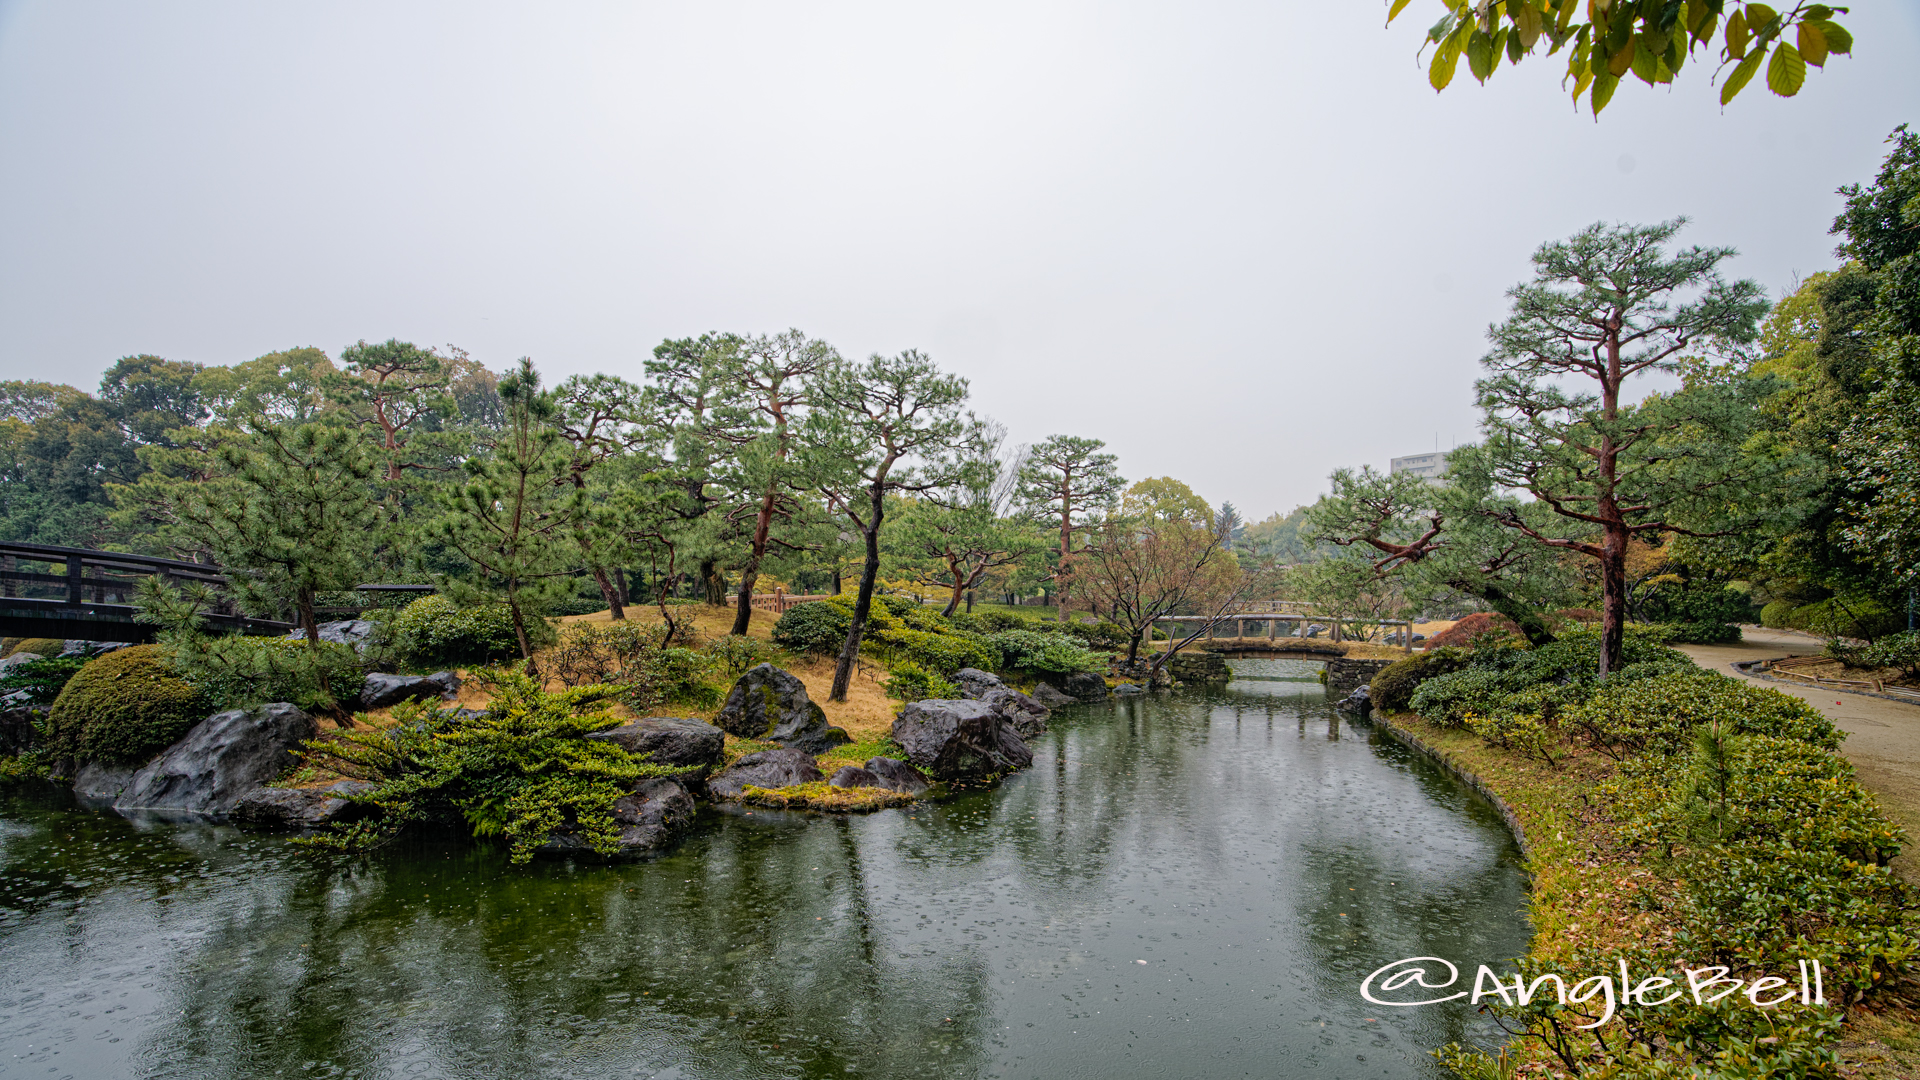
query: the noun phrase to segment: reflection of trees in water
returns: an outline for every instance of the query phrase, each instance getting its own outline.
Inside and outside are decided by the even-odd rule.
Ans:
[[[206,1076],[300,1075],[309,1061],[383,1073],[419,1061],[470,1075],[543,1076],[581,1067],[681,1066],[690,1075],[725,1077],[764,1074],[846,1075],[849,1066],[928,1064],[943,1074],[977,1069],[991,1012],[984,964],[975,956],[902,957],[881,937],[868,910],[857,826],[845,819],[795,818],[766,824],[720,823],[673,857],[634,867],[539,865],[523,870],[507,867],[497,851],[427,840],[340,862],[257,839],[228,844],[203,872],[219,894],[186,897],[200,924],[162,968],[171,1005],[141,1056],[145,1072]],[[145,879],[181,869],[177,861],[126,859],[120,878],[140,895],[80,915],[83,920],[155,914]],[[243,856],[271,849],[270,860]]]

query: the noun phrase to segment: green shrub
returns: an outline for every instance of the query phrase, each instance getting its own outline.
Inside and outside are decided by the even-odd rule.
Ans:
[[[1796,608],[1789,617],[1787,626],[1825,637],[1847,637],[1872,639],[1895,632],[1902,624],[1902,620],[1880,603],[1869,599],[1835,597]]]
[[[1741,632],[1739,626],[1726,623],[1702,622],[1687,622],[1683,623],[1663,623],[1657,624],[1666,629],[1668,642],[1692,644],[1731,644],[1741,641]]]
[[[55,700],[68,681],[89,661],[85,658],[77,657],[55,658],[30,661],[12,667],[4,677],[0,677],[0,696],[25,691],[24,703],[30,705],[49,705]]]
[[[1441,648],[1428,650],[1390,664],[1375,675],[1369,686],[1370,701],[1375,707],[1387,712],[1399,712],[1407,709],[1416,688],[1427,679],[1459,671],[1467,662],[1466,653],[1460,650]]]
[[[1091,647],[1107,650],[1124,650],[1131,642],[1131,632],[1125,628],[1110,621],[1103,620],[1092,624],[1074,624],[1071,629],[1071,634],[1084,638]]]
[[[158,646],[148,645],[118,650],[91,660],[70,679],[53,704],[48,720],[50,749],[59,757],[114,763],[142,763],[173,743],[210,712],[198,691],[175,673]]]
[[[1838,747],[1841,736],[1826,718],[1802,700],[1711,672],[1699,670],[1635,680],[1607,680],[1584,702],[1565,710],[1564,721],[1581,732],[1601,751],[1619,759],[1647,751],[1671,753],[1683,748],[1698,727],[1719,722],[1736,734],[1760,734],[1795,740],[1828,750]]]
[[[1797,605],[1787,600],[1774,600],[1763,606],[1760,613],[1760,622],[1762,626],[1774,629],[1788,628],[1790,618]]]
[[[1920,631],[1907,631],[1882,638],[1874,642],[1861,651],[1860,658],[1862,665],[1875,668],[1888,667],[1900,669],[1905,677],[1911,679],[1920,678]]]
[[[1078,639],[1066,634],[1046,634],[1025,630],[1008,630],[989,635],[986,642],[999,653],[1000,663],[995,666],[996,670],[1010,670],[1026,674],[1068,674],[1099,669],[1105,665],[1103,659],[1093,653]]]
[[[1452,673],[1431,677],[1419,683],[1409,697],[1409,706],[1423,718],[1441,727],[1456,727],[1462,725],[1468,715],[1488,715],[1499,711],[1501,703],[1510,692],[1506,673],[1491,667],[1469,667]]]
[[[725,688],[714,684],[715,660],[709,654],[688,648],[673,647],[661,649],[645,659],[643,667],[629,673],[621,700],[630,707],[642,712],[661,704],[673,704],[699,708],[709,708],[720,704]]]
[[[352,798],[373,811],[368,819],[318,834],[305,842],[344,851],[364,850],[391,839],[411,825],[454,811],[463,817],[475,836],[508,838],[513,863],[525,863],[555,831],[570,831],[603,855],[616,852],[619,827],[611,815],[612,804],[642,778],[670,774],[672,769],[648,763],[611,742],[585,738],[622,722],[603,707],[618,689],[599,685],[546,693],[519,671],[496,671],[480,676],[492,692],[488,710],[477,716],[411,702],[394,710],[401,723],[385,730],[348,732],[335,739],[310,744],[307,760],[337,772],[372,779],[375,788]]]
[[[954,699],[961,695],[955,685],[940,675],[910,661],[898,661],[892,667],[885,688],[889,697],[909,703],[929,699]]]
[[[353,704],[364,681],[365,669],[358,654],[348,645],[322,641],[316,650],[300,639],[229,635],[200,637],[162,644],[169,666],[199,691],[209,712],[283,701],[310,711],[328,711]]]
[[[543,605],[543,614],[552,617],[586,615],[609,610],[609,606],[603,598],[567,597],[550,601]]]
[[[978,613],[974,617],[987,633],[997,633],[1012,630],[1021,630],[1032,629],[1034,624],[1042,620],[1030,619],[1009,612],[998,610],[990,610]]]
[[[66,641],[62,639],[39,638],[12,639],[12,646],[0,654],[0,658],[22,652],[31,653],[49,659],[57,656],[66,648]]]
[[[1487,741],[1525,756],[1538,758],[1551,767],[1557,762],[1553,750],[1557,739],[1541,714],[1536,712],[1504,711],[1488,715],[1468,714],[1463,722],[1467,728]]]
[[[391,631],[394,648],[404,663],[422,667],[439,667],[481,664],[519,656],[519,649],[510,613],[504,604],[461,608],[443,596],[433,595],[414,600],[392,618]],[[540,649],[557,641],[553,626],[543,618],[528,618],[526,627],[532,646]]]
[[[884,645],[894,658],[912,662],[935,672],[949,674],[963,667],[993,669],[1000,655],[985,641],[970,635],[937,633],[907,629],[882,629],[874,635],[876,642]]]
[[[570,687],[599,684],[616,684],[630,681],[628,672],[638,673],[647,667],[653,654],[663,647],[666,631],[665,625],[623,620],[604,623],[574,623],[561,628],[558,642],[540,657],[540,667],[544,676]]]
[[[740,635],[727,635],[709,646],[708,651],[730,676],[737,678],[747,670],[766,660],[768,655],[768,649],[757,639]]]
[[[771,635],[774,642],[795,652],[828,655],[837,654],[844,646],[851,624],[850,614],[831,602],[815,601],[800,604],[788,609],[775,624]]]

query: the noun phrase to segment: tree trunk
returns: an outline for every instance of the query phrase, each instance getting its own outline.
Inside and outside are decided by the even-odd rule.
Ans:
[[[956,581],[951,593],[949,600],[942,613],[943,617],[951,617],[959,607],[964,591],[960,583]]]
[[[753,587],[757,580],[758,557],[750,557],[747,564],[742,570],[738,592],[734,623],[729,633],[738,636],[744,636],[748,634],[751,624]]]
[[[837,596],[844,592],[842,570],[840,565],[836,562],[832,572],[833,595]]]
[[[616,567],[613,572],[615,582],[618,589],[618,594],[623,604],[632,604],[632,599],[629,585],[623,570]]]
[[[622,620],[626,618],[622,594],[622,589],[617,588],[604,569],[594,566],[590,571],[609,606],[611,620]]]
[[[871,489],[869,519],[864,534],[866,553],[861,575],[859,588],[847,638],[837,663],[829,701],[845,703],[859,647],[869,615],[880,562],[878,539],[884,508],[884,489],[877,485]]]
[[[1603,678],[1622,667],[1626,606],[1626,553],[1630,535],[1625,527],[1609,524],[1603,536],[1600,564],[1602,589],[1602,644],[1598,675]]]
[[[537,668],[531,651],[530,642],[526,632],[523,612],[515,595],[509,591],[507,602],[516,637],[517,644],[525,663],[525,672],[530,677],[537,677]]]
[[[1136,631],[1129,640],[1127,662],[1130,669],[1137,661],[1142,636],[1141,632]]]
[[[975,603],[975,592],[970,588],[966,594],[966,604],[967,612],[970,616],[973,611]],[[1910,613],[1910,623],[1911,621],[1911,611]]]

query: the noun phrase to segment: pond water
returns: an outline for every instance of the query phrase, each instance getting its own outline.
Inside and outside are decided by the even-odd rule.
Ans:
[[[432,839],[344,861],[222,827],[134,824],[40,793],[10,795],[0,816],[0,1075],[55,1078],[162,1077],[645,1077],[726,1080],[754,1077],[1439,1077],[1427,1050],[1451,1039],[1489,1039],[1483,1020],[1459,1005],[1393,1010],[1365,1004],[1356,987],[1378,965],[1419,954],[1490,964],[1525,951],[1524,883],[1510,839],[1489,806],[1427,762],[1329,709],[1309,663],[1241,660],[1232,686],[1066,709],[1034,744],[1035,767],[1000,784],[930,805],[857,817],[706,811],[692,838],[671,856],[641,866],[507,865],[499,851]]]

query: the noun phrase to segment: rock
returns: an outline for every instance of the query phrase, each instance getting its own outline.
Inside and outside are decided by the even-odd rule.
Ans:
[[[610,810],[618,829],[618,850],[609,857],[616,860],[637,858],[659,853],[674,845],[690,830],[697,811],[693,798],[682,785],[673,779],[653,778],[637,782],[632,793],[615,800]],[[537,851],[541,855],[602,858],[586,840],[567,832],[554,833]]]
[[[1128,696],[1142,694],[1145,692],[1144,688],[1134,683],[1120,683],[1113,688],[1113,693],[1122,696]]]
[[[113,804],[114,810],[162,810],[222,818],[242,796],[284,773],[295,764],[294,749],[319,734],[315,719],[295,706],[284,702],[218,713],[194,726],[185,736],[136,773]]]
[[[849,765],[839,769],[828,782],[831,786],[844,788],[865,787],[882,787],[879,776],[862,767]]]
[[[796,676],[765,662],[747,671],[734,685],[714,722],[727,732],[738,737],[777,742],[784,747],[816,755],[851,740],[843,730],[828,725],[823,710],[810,700],[803,683]]]
[[[906,752],[908,760],[937,779],[995,776],[1031,765],[1032,755],[1002,712],[982,701],[929,699],[906,705],[892,724],[892,737]]]
[[[73,795],[81,804],[93,809],[103,809],[111,807],[129,785],[136,772],[136,766],[87,763],[80,766],[73,776]]]
[[[1050,684],[1042,682],[1036,686],[1032,696],[1035,701],[1050,710],[1077,703],[1077,699],[1065,693]]]
[[[1316,638],[1323,633],[1329,632],[1329,628],[1324,625],[1315,623],[1308,625],[1302,636],[1309,638]]]
[[[91,657],[129,647],[134,643],[126,642],[72,639],[65,641],[65,646],[58,655],[62,657]]]
[[[1004,688],[1005,684],[996,674],[967,666],[955,672],[951,679],[964,698],[978,700],[984,699],[988,693],[996,689]]]
[[[450,698],[457,693],[460,683],[458,676],[450,671],[440,671],[424,677],[377,673],[367,675],[360,693],[360,707],[364,709],[380,709],[418,698],[439,697]]]
[[[798,749],[777,749],[745,755],[728,768],[709,778],[707,788],[712,797],[722,799],[738,799],[747,786],[774,789],[826,779],[811,755]]]
[[[28,652],[17,652],[0,660],[0,677],[10,672],[12,668],[28,663],[44,659],[40,654]]]
[[[1046,730],[1051,709],[1039,703],[1034,697],[1003,686],[983,694],[981,700],[1001,711],[1017,732],[1024,738],[1040,734]]]
[[[369,620],[355,620],[334,621],[317,624],[318,637],[323,641],[348,645],[357,651],[363,651],[365,647],[378,634],[378,626]],[[288,639],[305,640],[305,632],[301,629],[295,629],[286,635]]]
[[[876,786],[913,795],[919,795],[928,790],[930,785],[926,777],[909,763],[896,759],[881,757],[874,757],[865,762],[863,768],[876,779]]]
[[[1105,680],[1099,674],[1092,672],[1077,672],[1066,677],[1060,684],[1060,689],[1070,696],[1080,701],[1102,701],[1107,699],[1109,692]]]
[[[612,742],[635,754],[646,755],[651,762],[683,769],[685,774],[675,778],[696,782],[703,779],[724,761],[724,733],[717,727],[695,719],[657,717],[639,719],[619,727],[589,734],[587,739]]]
[[[1335,707],[1342,711],[1366,714],[1371,712],[1370,689],[1367,684],[1361,684],[1346,698],[1336,703]]]
[[[45,723],[49,708],[45,706],[32,706],[21,703],[9,703],[9,707],[0,711],[0,754],[15,755],[31,750],[40,745],[41,739],[40,732]]]
[[[357,781],[343,780],[321,789],[256,788],[236,800],[228,814],[231,821],[245,827],[267,830],[310,829],[333,823],[355,820],[366,812],[364,805],[351,801],[347,796],[371,789],[375,785]]]

